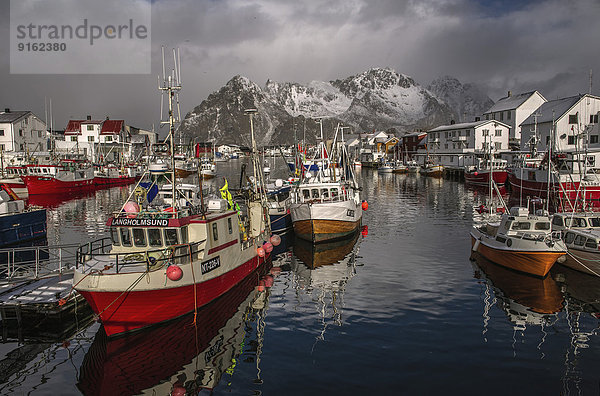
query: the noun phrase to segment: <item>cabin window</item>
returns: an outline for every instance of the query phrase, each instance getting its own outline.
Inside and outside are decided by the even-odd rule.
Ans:
[[[334,198],[335,198],[339,195],[338,190],[337,188],[333,188],[329,191],[331,191],[331,197]]]
[[[590,138],[590,142],[591,144],[595,144],[599,142],[599,135],[591,135]]]
[[[302,190],[304,200],[305,199],[309,199],[310,197],[310,191],[308,190]]]
[[[217,223],[213,223],[212,226],[213,240],[217,241],[218,239],[218,230]]]
[[[229,234],[232,234],[233,230],[231,217],[229,218],[228,219],[228,230]]]
[[[572,244],[575,238],[575,234],[570,232],[566,234],[565,239],[565,243],[570,244]]]
[[[586,248],[595,249],[597,248],[597,244],[596,240],[592,239],[588,239],[586,242],[585,246]]]
[[[574,241],[574,244],[577,246],[583,246],[585,244],[586,238],[580,235],[577,235]]]
[[[188,228],[189,227],[185,226],[181,228],[181,243],[183,244],[188,243]]]
[[[113,245],[118,246],[120,245],[120,243],[117,230],[116,228],[111,228],[110,230],[111,238]]]
[[[162,234],[160,229],[159,229],[152,228],[148,229],[148,237],[149,245],[152,247],[159,247],[163,245],[162,240]]]
[[[538,230],[549,230],[550,228],[550,223],[548,222],[536,222],[535,225],[535,229]]]
[[[47,168],[42,168],[42,172],[45,173],[47,173]]]
[[[565,224],[567,227],[576,228],[583,228],[587,227],[587,223],[585,219],[586,218],[580,218],[577,217],[573,218],[569,218],[565,219]]]
[[[600,227],[600,218],[596,217],[592,217],[588,219],[591,227]]]
[[[531,226],[532,225],[528,222],[514,222],[511,229],[514,230],[529,230]]]
[[[311,190],[312,196],[313,199],[318,199],[320,198],[319,191],[318,189],[313,189]]]
[[[323,199],[328,199],[329,197],[329,193],[328,189],[323,189],[321,190]]]
[[[559,216],[554,216],[552,220],[552,224],[556,226],[562,227],[563,225],[563,221],[561,217]]]
[[[145,230],[142,228],[135,228],[131,231],[133,231],[133,237],[134,245],[137,247],[145,247],[146,245],[146,239]]]
[[[165,229],[164,232],[165,239],[166,245],[170,246],[173,245],[177,245],[178,243],[177,229]]]
[[[131,234],[129,228],[121,228],[120,231],[121,237],[121,241],[122,245],[128,247],[132,246]]]

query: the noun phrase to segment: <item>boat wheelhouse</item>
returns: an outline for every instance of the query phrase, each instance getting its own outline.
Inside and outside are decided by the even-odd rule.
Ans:
[[[44,164],[26,165],[27,173],[28,174],[21,176],[27,187],[29,195],[65,193],[75,192],[94,188],[94,172],[88,161],[64,160],[57,164]]]

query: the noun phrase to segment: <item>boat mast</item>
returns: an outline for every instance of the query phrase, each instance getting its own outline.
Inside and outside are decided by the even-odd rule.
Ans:
[[[547,175],[547,192],[546,207],[545,209],[547,213],[549,211],[550,189],[551,167],[552,161],[551,163],[552,154],[553,132],[555,128],[554,111],[553,112],[553,119],[552,126],[549,132],[549,138],[548,155],[548,159],[547,168],[548,166]],[[557,181],[560,183],[560,180]]]
[[[161,124],[169,124],[169,135],[168,135],[170,147],[171,159],[172,183],[172,205],[175,212],[177,210],[176,187],[175,156],[175,145],[174,140],[175,124],[180,122],[179,111],[177,115],[174,115],[173,103],[174,99],[178,104],[178,93],[181,89],[180,72],[180,64],[176,55],[175,49],[173,49],[174,64],[174,68],[169,76],[165,76],[164,47],[161,47],[162,55],[162,66],[163,78],[162,85],[159,85],[159,90],[168,95],[168,104],[169,108],[168,113],[168,120],[164,121],[161,121]]]

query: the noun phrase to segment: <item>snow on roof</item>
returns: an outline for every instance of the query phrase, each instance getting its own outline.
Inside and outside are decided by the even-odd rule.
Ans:
[[[535,113],[531,115],[520,124],[523,125],[531,125],[535,123],[535,119],[534,114],[541,114],[537,118],[537,123],[551,122],[560,118],[570,109],[586,95],[578,94],[578,95],[560,99],[549,101],[543,104],[537,109]]]
[[[522,105],[526,101],[536,93],[541,96],[537,91],[528,92],[509,96],[500,99],[488,110],[484,114],[509,110],[515,109]]]

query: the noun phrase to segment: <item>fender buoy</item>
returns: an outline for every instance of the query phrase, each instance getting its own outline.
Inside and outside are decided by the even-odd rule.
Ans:
[[[363,199],[362,204],[361,206],[363,211],[369,210],[368,209],[368,203],[365,199],[364,201]]]
[[[167,268],[166,273],[168,278],[173,281],[177,281],[181,279],[183,274],[183,272],[179,266],[174,264],[172,264]]]
[[[474,244],[472,248],[473,253],[474,252],[477,252],[481,241],[479,240],[481,239],[476,239]]]

